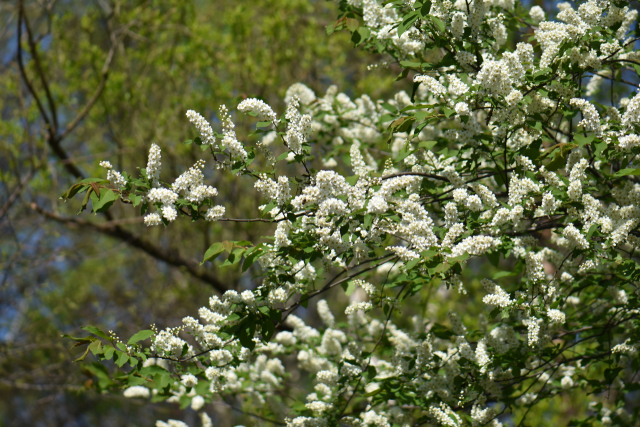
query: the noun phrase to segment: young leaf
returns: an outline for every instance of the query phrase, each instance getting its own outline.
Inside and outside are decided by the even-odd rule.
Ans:
[[[110,340],[109,336],[99,329],[99,328],[91,326],[86,326],[88,327],[82,327],[82,329],[93,334],[105,339]]]
[[[216,259],[221,253],[225,251],[225,249],[222,243],[218,242],[217,242],[213,244],[212,244],[205,253],[204,256],[203,261],[199,264],[201,265],[208,261],[211,261]]]
[[[107,190],[105,194],[102,194],[97,202],[92,199],[93,203],[93,212],[103,212],[107,210],[119,197],[115,192],[111,190]]]
[[[630,175],[640,175],[640,169],[630,168],[625,168],[627,169],[623,169],[615,173],[614,176],[618,177]]]
[[[146,339],[154,335],[155,333],[154,331],[150,330],[142,330],[133,335],[128,341],[127,344],[130,345]]]
[[[77,359],[73,361],[76,362],[84,361],[89,351],[89,346],[87,346],[87,347],[83,354]]]

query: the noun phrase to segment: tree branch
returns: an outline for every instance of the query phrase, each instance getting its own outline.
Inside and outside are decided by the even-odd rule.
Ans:
[[[20,13],[24,21],[27,34],[27,38],[30,52],[35,64],[36,70],[42,82],[53,120],[53,127],[52,132],[54,135],[57,131],[58,125],[57,114],[55,104],[41,65],[37,52],[37,48],[29,24],[26,14],[24,12],[24,6],[21,0],[19,4]],[[18,24],[20,27],[20,19]]]
[[[97,223],[79,218],[67,217],[63,217],[42,208],[33,203],[30,208],[46,217],[66,225],[74,225],[92,229],[125,242],[131,246],[140,249],[155,258],[175,267],[185,267],[189,274],[197,278],[210,285],[220,293],[223,293],[230,288],[223,284],[214,274],[200,267],[196,261],[184,258],[178,254],[159,247],[143,239],[120,227],[121,223],[132,222],[131,219],[123,220],[116,220],[104,223]]]

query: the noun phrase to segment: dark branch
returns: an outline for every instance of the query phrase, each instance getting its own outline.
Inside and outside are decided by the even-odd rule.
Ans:
[[[79,218],[67,217],[63,217],[51,212],[45,210],[33,203],[31,208],[46,217],[66,225],[72,225],[80,226],[92,229],[125,242],[131,246],[140,249],[155,258],[175,267],[184,267],[193,276],[212,286],[220,293],[224,293],[229,287],[220,282],[218,278],[210,272],[200,267],[196,261],[187,259],[178,254],[159,247],[135,235],[118,225],[131,220],[118,220],[105,223],[97,223]]]

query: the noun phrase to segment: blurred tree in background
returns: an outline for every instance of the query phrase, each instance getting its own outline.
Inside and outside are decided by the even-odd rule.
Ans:
[[[254,240],[264,229],[222,222],[202,225],[198,230],[185,224],[142,234],[142,218],[124,210],[111,209],[107,215],[76,217],[76,208],[62,203],[58,198],[75,180],[98,175],[98,161],[117,158],[117,169],[143,164],[150,143],[162,146],[166,173],[174,176],[191,167],[199,152],[181,142],[193,132],[184,113],[191,107],[214,121],[219,104],[234,106],[245,96],[261,96],[273,106],[282,107],[285,89],[294,82],[303,82],[320,93],[333,83],[347,93],[389,94],[392,82],[377,71],[369,71],[363,53],[353,50],[347,34],[325,36],[324,28],[337,14],[334,3],[302,0],[228,1],[54,1],[6,1],[0,4],[0,174],[0,425],[141,425],[143,419],[169,418],[171,409],[165,406],[140,411],[135,402],[121,398],[98,399],[87,390],[91,380],[72,362],[75,357],[59,337],[89,323],[100,324],[127,333],[125,325],[146,329],[151,319],[164,319],[161,327],[170,326],[202,304],[212,292],[244,286],[239,271],[203,269],[196,263],[210,243],[228,238]],[[253,190],[250,183],[229,179],[230,173],[213,175],[209,169],[207,179],[220,190],[219,202],[227,207],[229,215],[240,219],[256,208],[238,195]],[[241,138],[251,131],[239,118],[237,132]]]

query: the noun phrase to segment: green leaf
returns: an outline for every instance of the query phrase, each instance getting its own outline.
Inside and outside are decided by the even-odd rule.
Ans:
[[[212,244],[205,253],[204,256],[203,261],[199,264],[201,265],[208,261],[211,261],[218,257],[225,250],[223,244],[219,242],[215,242],[217,243]]]
[[[432,327],[429,332],[430,332],[437,337],[443,339],[448,339],[453,336],[455,336],[455,333],[449,329],[442,325],[436,323]]]
[[[326,27],[326,34],[328,35],[332,34],[335,30],[340,20],[337,21],[331,24]]]
[[[397,33],[398,37],[399,37],[411,27],[412,27],[415,22],[418,18],[418,13],[417,11],[413,11],[411,12],[405,16],[402,22],[398,27],[397,29]]]
[[[379,389],[376,389],[361,396],[365,397],[369,397],[374,396],[378,394],[384,390],[381,388],[377,388]]]
[[[407,150],[404,148],[402,148],[398,153],[398,154],[394,160],[397,162],[401,162],[402,161],[407,157],[413,153],[413,150]]]
[[[255,157],[255,153],[251,147],[249,147],[249,150],[247,155],[247,159],[246,166],[248,166],[254,161]]]
[[[249,255],[245,254],[245,259],[243,263],[242,270],[242,272],[244,272],[253,265],[254,262],[260,257],[265,254],[265,251],[260,247],[256,248],[258,249],[252,251]],[[249,252],[248,250],[247,253]]]
[[[105,194],[101,194],[101,195],[97,203],[93,202],[93,212],[103,212],[107,210],[115,201],[119,199],[119,195],[112,190],[108,190]]]
[[[545,166],[547,170],[551,171],[555,171],[561,168],[566,165],[566,161],[568,156],[570,152],[573,148],[577,147],[577,144],[559,144],[549,149],[548,153],[555,151],[554,157],[552,161]]]
[[[352,32],[356,31],[359,27],[360,26],[360,22],[357,19],[353,18],[347,18],[346,21],[346,25],[348,29]]]
[[[422,5],[422,6],[419,10],[419,14],[421,18],[425,18],[429,16],[429,14],[431,7],[431,1],[429,0],[425,0]]]
[[[468,252],[464,252],[463,254],[456,257],[451,257],[446,260],[450,263],[458,262],[462,262],[468,259],[470,256]]]
[[[594,232],[597,230],[599,224],[593,224],[589,229],[586,238],[589,241]]]
[[[358,28],[357,33],[358,35],[359,33],[359,40],[360,41],[356,42],[356,46],[360,44],[369,39],[371,32],[369,28],[367,27],[362,26]],[[356,34],[355,32],[354,35]]]
[[[398,113],[398,109],[394,106],[391,104],[387,102],[382,102],[384,103],[380,104],[384,109],[390,112],[395,115],[396,114]],[[389,120],[387,119],[383,120],[385,121]]]
[[[66,334],[64,334],[60,336],[64,338],[69,338],[79,343],[87,343],[91,342],[95,340],[95,338],[91,336],[83,337],[74,337],[70,335]]]
[[[141,202],[142,198],[142,196],[137,194],[130,194],[129,198],[132,202],[134,207],[138,206]]]
[[[418,258],[416,258],[406,263],[406,270],[408,271],[414,268],[418,263],[422,261],[422,259]]]
[[[437,141],[423,141],[418,144],[418,147],[423,148],[427,150],[431,150],[437,143]]]
[[[232,165],[232,172],[236,173],[240,171],[245,168],[245,163],[240,161],[236,162]]]
[[[408,76],[410,69],[408,68],[404,68],[400,74],[393,80],[395,81],[399,81],[404,79]]]
[[[392,122],[387,129],[397,132],[405,132],[409,130],[412,124],[417,119],[414,117],[400,117]]]
[[[88,350],[90,350],[94,355],[98,355],[103,353],[102,344],[103,343],[99,340],[95,340],[88,346]]]
[[[87,205],[90,199],[90,197],[93,191],[94,191],[93,188],[88,188],[87,192],[85,194],[84,198],[83,198],[80,210],[78,213],[79,214],[83,212],[87,207]]]
[[[86,326],[88,327],[82,327],[82,329],[93,334],[105,339],[110,340],[109,336],[99,329],[99,328],[91,326]]]
[[[146,383],[145,379],[135,375],[130,374],[127,380],[127,385],[132,386],[138,385],[142,385]]]
[[[607,383],[611,384],[616,377],[617,377],[619,372],[623,370],[623,368],[618,367],[610,369],[606,369],[604,372],[605,379]]]
[[[133,335],[128,341],[127,344],[130,345],[146,339],[154,335],[155,333],[154,331],[150,330],[142,330]]]
[[[419,68],[421,64],[420,62],[408,61],[404,60],[406,61],[400,61],[400,65],[403,67],[408,68]]]
[[[117,358],[115,361],[116,365],[121,369],[123,365],[129,361],[129,356],[125,353],[121,351],[117,350],[116,349],[116,354]]]
[[[518,273],[517,272],[509,271],[501,271],[494,274],[492,278],[495,280],[504,277],[517,276]]]
[[[429,16],[429,18],[436,26],[440,32],[444,33],[445,31],[445,25],[443,21],[438,18],[434,16]]]
[[[186,395],[182,395],[179,399],[179,407],[182,411],[183,410],[189,406],[191,402],[192,398]]]
[[[264,208],[264,209],[262,212],[262,216],[263,216],[269,212],[277,206],[275,203],[271,202]]]
[[[255,321],[253,316],[248,316],[238,325],[238,329],[236,330],[236,334],[242,346],[250,349],[251,351],[255,346],[255,342],[253,341],[253,337],[255,330]]]
[[[351,281],[347,283],[343,283],[343,287],[345,291],[345,294],[348,296],[352,295],[356,288],[355,282]]]
[[[164,389],[168,386],[170,382],[170,378],[167,371],[165,371],[161,373],[157,373],[154,377],[154,381],[160,389]]]
[[[269,342],[273,336],[275,332],[275,326],[273,322],[269,319],[266,319],[262,324],[262,332],[265,342]]]
[[[230,253],[227,260],[218,267],[220,268],[230,266],[238,264],[241,261],[243,253],[247,250],[243,248],[236,248],[238,249],[234,249],[232,253]]]
[[[589,144],[595,139],[595,135],[590,135],[586,137],[582,135],[579,134],[575,135],[574,140],[578,145],[578,146],[582,147],[585,145]]]
[[[87,346],[87,347],[82,355],[77,359],[73,361],[76,362],[84,361],[86,357],[88,354],[89,350],[89,346]]]
[[[65,200],[71,198],[81,190],[87,187],[87,185],[76,183],[71,188],[61,195],[61,199]]]
[[[630,168],[625,168],[627,169],[623,169],[615,173],[614,176],[618,177],[630,175],[640,175],[640,169]]]
[[[552,72],[552,69],[547,67],[548,68],[543,68],[536,72],[533,76],[535,80],[543,80],[547,78],[545,75],[550,72]]]
[[[500,253],[497,251],[493,251],[489,253],[487,253],[487,258],[492,265],[497,268],[499,264],[500,258]]]
[[[277,161],[279,161],[283,160],[287,158],[289,154],[289,152],[285,152],[283,153],[277,157]]]
[[[444,106],[443,105],[442,109],[445,116],[446,117],[448,118],[454,114],[455,114],[455,110],[452,109],[448,107]]]
[[[143,368],[139,371],[140,375],[147,376],[153,376],[157,374],[167,374],[167,370],[166,370],[162,367],[159,365],[151,365]]]
[[[364,226],[367,230],[368,229],[371,227],[373,219],[373,216],[370,214],[368,214],[364,216]]]
[[[103,353],[106,360],[110,360],[114,354],[115,348],[109,345],[105,345],[103,348]]]

